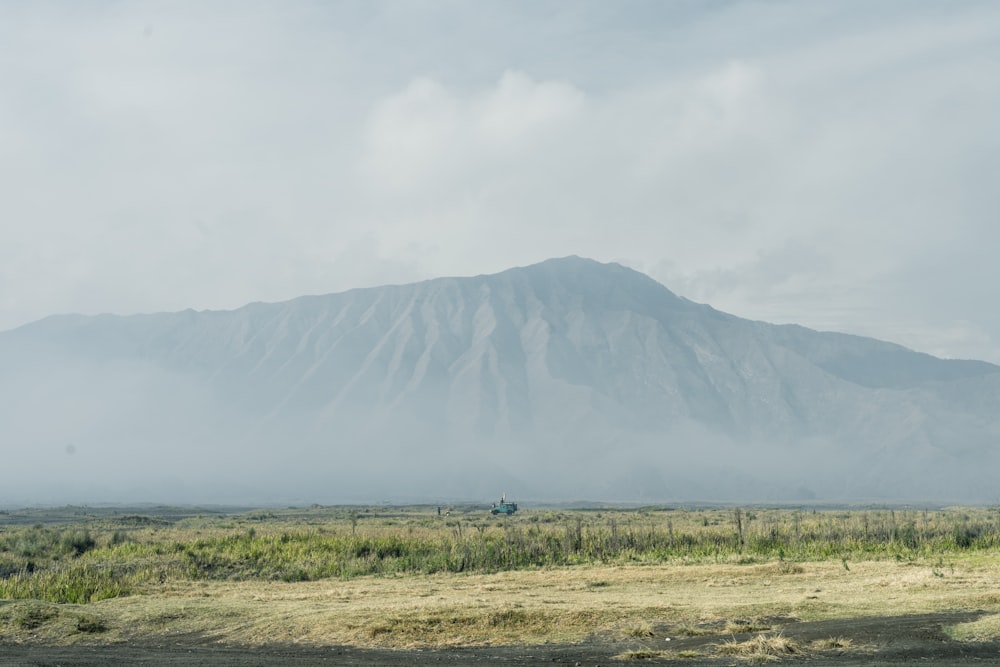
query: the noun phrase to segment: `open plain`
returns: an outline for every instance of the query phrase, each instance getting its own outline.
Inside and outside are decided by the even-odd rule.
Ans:
[[[984,508],[672,508],[528,509],[509,517],[492,517],[480,507],[315,507],[282,509],[72,508],[8,511],[0,515],[0,664],[582,664],[727,664],[806,661],[810,664],[976,664],[1000,662],[1000,512]]]

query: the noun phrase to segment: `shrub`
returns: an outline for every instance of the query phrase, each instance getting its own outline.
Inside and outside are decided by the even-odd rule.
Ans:
[[[96,547],[96,542],[88,530],[79,530],[67,531],[63,536],[61,542],[64,551],[69,553],[75,557],[83,554]]]

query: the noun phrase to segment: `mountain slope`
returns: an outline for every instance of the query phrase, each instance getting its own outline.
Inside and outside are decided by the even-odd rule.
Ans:
[[[185,312],[123,317],[56,316],[0,335],[1,396],[7,396],[4,439],[19,437],[35,452],[67,450],[74,469],[122,471],[103,485],[78,479],[75,487],[113,494],[131,483],[148,494],[148,478],[157,477],[161,495],[183,486],[203,495],[205,485],[251,500],[308,495],[327,500],[490,496],[498,486],[532,497],[615,499],[729,499],[856,498],[989,499],[1000,424],[1000,367],[982,362],[941,360],[873,339],[747,321],[683,299],[648,277],[621,266],[570,257],[489,275],[356,290],[222,312]],[[154,473],[135,468],[143,455],[163,460]]]

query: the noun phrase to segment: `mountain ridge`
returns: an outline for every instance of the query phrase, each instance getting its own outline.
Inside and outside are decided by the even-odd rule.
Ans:
[[[468,492],[494,481],[541,496],[579,497],[569,480],[579,480],[604,500],[634,493],[638,477],[650,499],[680,498],[681,491],[710,499],[741,494],[840,499],[860,495],[897,498],[936,486],[933,497],[985,494],[991,482],[980,468],[994,463],[999,422],[990,409],[1000,401],[1000,368],[984,361],[944,360],[875,339],[747,320],[686,300],[639,271],[571,256],[495,273],[312,295],[275,303],[252,303],[231,311],[185,311],[124,316],[55,316],[0,334],[0,361],[16,359],[0,390],[22,404],[24,414],[54,412],[47,399],[73,409],[85,395],[100,416],[77,415],[65,429],[39,429],[8,409],[7,419],[50,450],[74,431],[88,443],[79,450],[127,453],[129,440],[137,448],[218,453],[217,475],[265,479],[272,470],[307,478],[316,471],[296,467],[276,453],[287,447],[341,474],[351,488],[369,484],[390,493],[450,487]],[[131,406],[133,420],[116,415],[120,403]],[[905,468],[911,479],[880,479]],[[256,457],[274,463],[270,470],[249,464]],[[673,470],[679,458],[698,474]]]

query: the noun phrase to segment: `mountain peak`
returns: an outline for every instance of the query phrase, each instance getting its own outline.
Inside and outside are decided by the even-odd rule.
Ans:
[[[499,275],[520,271],[568,274],[590,273],[612,275],[623,275],[623,273],[631,273],[646,279],[651,280],[645,274],[615,262],[601,262],[597,260],[577,255],[569,255],[562,257],[550,258],[536,263],[521,267],[516,267],[502,271]]]
[[[506,488],[540,497],[564,498],[590,488],[597,499],[796,499],[806,478],[810,493],[823,498],[985,498],[995,487],[1000,369],[987,364],[944,361],[874,340],[743,320],[681,298],[650,277],[625,266],[571,255],[492,274],[355,290],[225,311],[51,318],[0,337],[0,441],[33,443],[23,469],[45,471],[22,480],[24,494],[47,483],[101,478],[120,461],[163,460],[161,474],[189,480],[192,460],[204,461],[203,495],[225,478],[255,503],[280,497],[258,489],[284,484],[281,493],[314,493],[313,501],[445,493],[469,499],[485,488]],[[78,453],[73,462],[53,469],[51,453],[65,450],[69,441]],[[136,465],[121,476],[145,488],[153,473]]]
[[[648,315],[667,309],[673,311],[683,309],[706,308],[676,295],[665,286],[643,273],[615,262],[604,263],[593,259],[572,255],[564,257],[553,258],[531,265],[513,268],[493,275],[494,279],[526,281],[536,288],[549,293],[555,289],[575,294],[589,301],[618,309],[632,309]]]

